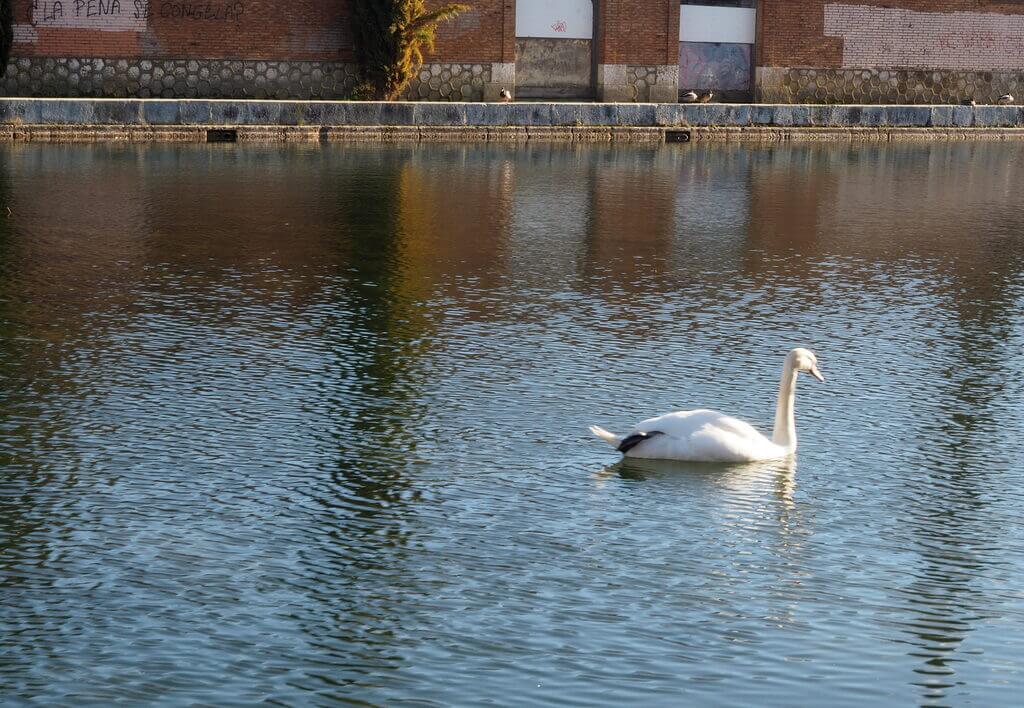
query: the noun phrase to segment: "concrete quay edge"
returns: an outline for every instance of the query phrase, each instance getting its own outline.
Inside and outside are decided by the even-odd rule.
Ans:
[[[546,126],[512,127],[321,126],[93,126],[27,124],[23,125],[0,125],[0,142],[92,143],[99,142],[135,143],[155,142],[310,143],[541,143],[642,143],[737,142],[771,143],[794,142],[883,142],[903,140],[1004,140],[1024,138],[1024,128],[939,128],[887,127],[878,128],[806,127],[693,127],[671,128],[645,127],[553,127]]]
[[[0,98],[0,126],[39,125],[87,126],[219,126],[418,127],[462,127],[491,128],[510,127],[679,128],[683,127],[854,128],[1024,128],[1024,106],[723,104],[522,102],[510,103],[292,101],[176,99],[108,99]]]

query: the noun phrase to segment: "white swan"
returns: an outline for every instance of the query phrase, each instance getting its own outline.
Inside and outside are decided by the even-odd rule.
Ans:
[[[675,412],[640,422],[629,435],[622,437],[596,426],[591,426],[590,431],[615,447],[627,457],[705,462],[745,462],[782,458],[794,453],[797,446],[794,412],[795,385],[799,371],[809,373],[820,381],[825,381],[817,366],[816,356],[809,349],[797,348],[790,351],[785,358],[779,392],[773,436],[770,440],[744,421],[707,409]]]

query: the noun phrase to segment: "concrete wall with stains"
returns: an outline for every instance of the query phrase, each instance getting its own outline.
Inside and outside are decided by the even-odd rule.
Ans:
[[[516,0],[516,54],[515,58],[516,94],[518,98],[580,98],[593,96],[592,38],[593,34],[593,5],[591,0]]]
[[[516,95],[520,98],[583,98],[593,95],[592,83],[591,40],[583,39],[516,38]]]

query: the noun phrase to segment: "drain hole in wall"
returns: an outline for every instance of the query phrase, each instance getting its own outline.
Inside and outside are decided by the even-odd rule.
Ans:
[[[688,143],[691,139],[690,131],[678,130],[666,130],[665,135],[665,143]]]
[[[237,142],[237,129],[208,129],[206,132],[208,143],[233,143]]]

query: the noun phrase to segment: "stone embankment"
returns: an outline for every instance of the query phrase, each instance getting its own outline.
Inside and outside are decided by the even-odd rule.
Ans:
[[[0,140],[60,141],[366,141],[481,141],[684,142],[700,140],[866,140],[1005,138],[1024,137],[1024,106],[886,105],[782,105],[740,104],[472,103],[114,99],[38,99],[0,98]]]

